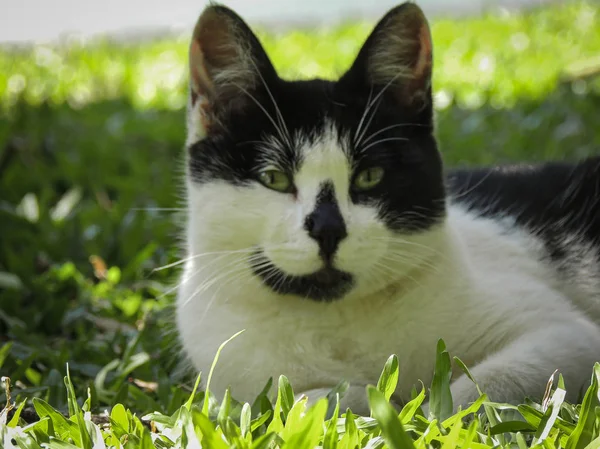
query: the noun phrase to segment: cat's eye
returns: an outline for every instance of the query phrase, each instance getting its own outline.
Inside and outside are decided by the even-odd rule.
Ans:
[[[360,172],[354,181],[354,187],[356,190],[363,191],[373,188],[379,184],[383,178],[384,170],[380,167],[372,167]]]
[[[286,173],[276,170],[265,170],[260,172],[258,178],[261,183],[266,187],[281,192],[289,192],[292,187],[292,183],[290,177]]]

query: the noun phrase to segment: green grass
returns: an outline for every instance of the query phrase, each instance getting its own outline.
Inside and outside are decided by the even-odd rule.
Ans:
[[[286,380],[275,379],[279,386],[247,407],[234,402],[220,406],[211,395],[203,413],[205,392],[191,393],[194,381],[176,355],[176,338],[172,331],[171,304],[176,268],[156,270],[178,259],[178,222],[184,131],[187,37],[118,45],[105,41],[0,51],[0,375],[10,377],[12,400],[24,406],[20,419],[12,417],[7,428],[0,418],[0,447],[7,446],[13,432],[20,432],[19,447],[37,447],[53,438],[50,448],[88,447],[102,437],[108,447],[119,442],[130,447],[168,447],[200,437],[207,447],[269,447],[269,443],[289,447],[407,447],[407,437],[418,447],[554,446],[582,448],[598,437],[598,367],[590,374],[594,382],[582,406],[561,403],[562,386],[557,379],[549,405],[526,402],[518,408],[489,404],[482,414],[446,416],[447,405],[439,408],[438,421],[417,414],[423,391],[397,416],[381,397],[395,382],[389,366],[379,385],[381,393],[370,392],[374,416],[331,420],[321,404],[302,416],[303,402],[292,404]],[[577,2],[538,9],[532,13],[453,21],[433,20],[438,135],[447,164],[478,164],[525,160],[572,159],[600,152],[600,83],[597,77],[571,79],[581,67],[600,64],[599,6],[591,2]],[[351,24],[334,29],[292,31],[278,35],[259,33],[278,70],[287,77],[334,76],[345,69],[373,24]],[[110,410],[110,428],[90,424],[80,410],[93,412],[95,422],[104,409]],[[156,433],[150,432],[139,418],[151,413]],[[432,385],[432,396],[444,397],[445,385]],[[69,364],[69,397],[64,386]]]

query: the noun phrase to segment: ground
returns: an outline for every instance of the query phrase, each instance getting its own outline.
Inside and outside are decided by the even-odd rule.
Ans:
[[[0,418],[0,447],[10,429],[20,447],[35,447],[53,437],[86,448],[97,438],[104,438],[108,447],[125,438],[137,447],[173,447],[168,441],[202,436],[207,447],[233,447],[238,433],[246,438],[235,447],[267,447],[260,436],[272,433],[275,443],[289,447],[336,447],[352,447],[355,439],[360,447],[406,447],[406,437],[418,447],[439,444],[480,447],[512,442],[522,448],[534,443],[581,447],[599,436],[595,407],[599,406],[597,372],[583,407],[563,403],[557,377],[550,406],[530,403],[515,411],[492,405],[476,419],[462,421],[462,415],[449,416],[446,371],[449,356],[440,349],[438,374],[431,394],[441,399],[430,417],[415,416],[420,396],[397,417],[381,396],[394,384],[393,358],[376,392],[371,392],[373,416],[327,422],[322,404],[300,419],[301,402],[293,408],[285,378],[278,381],[283,422],[265,398],[246,408],[209,403],[203,414],[204,392],[192,395],[193,379],[179,358],[171,322],[172,289],[178,266],[159,269],[178,260],[178,217],[181,212],[180,188],[186,92],[186,40],[166,37],[150,42],[111,43],[107,41],[73,42],[65,47],[40,45],[23,50],[0,49],[0,374],[11,378],[12,401],[26,407],[7,429]],[[600,8],[592,2],[574,2],[519,14],[433,21],[437,131],[445,161],[450,165],[579,158],[600,152],[600,81],[593,73],[600,63],[600,37],[596,30]],[[277,68],[287,77],[334,76],[347,66],[372,24],[357,23],[309,31],[259,32]],[[100,433],[77,412],[75,399],[99,421],[103,409],[112,410],[111,432]],[[138,420],[148,412],[157,412],[151,431]],[[64,380],[68,365],[73,391],[67,397]],[[20,436],[26,420],[38,422]],[[427,418],[440,418],[440,428]],[[73,418],[66,421],[55,409]],[[54,447],[69,447],[53,441]]]

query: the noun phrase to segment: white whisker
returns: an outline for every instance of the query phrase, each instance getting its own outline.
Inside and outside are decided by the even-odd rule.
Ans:
[[[285,136],[288,144],[291,149],[293,146],[291,137],[286,123],[275,99],[272,93],[260,71],[252,59],[252,64],[257,74],[261,80],[275,108],[277,117],[281,127],[282,127],[285,132]]]
[[[381,103],[381,100],[379,100],[372,111],[369,118],[360,135],[357,142],[356,142],[355,146],[358,147],[363,144],[362,141],[372,122],[372,121],[376,114],[377,110],[378,110]]]
[[[255,104],[259,107],[269,120],[275,128],[278,133],[280,138],[284,141],[286,141],[286,139],[282,129],[275,121],[269,113],[261,103],[249,92],[243,87],[237,84],[233,84],[250,98],[252,99]]]
[[[391,138],[387,138],[376,140],[376,141],[369,144],[365,147],[360,148],[360,153],[364,153],[365,152],[370,148],[381,143],[391,141],[406,141],[410,140],[408,138],[396,137],[389,137]]]
[[[355,146],[358,144],[358,136],[361,132],[361,130],[362,126],[370,107],[372,95],[373,93],[373,88],[371,87],[365,108],[354,135],[353,142]]]
[[[368,143],[368,142],[376,136],[386,131],[396,128],[412,126],[423,127],[430,127],[427,125],[415,123],[401,123],[399,124],[395,124],[382,128],[377,131],[376,131],[370,135],[361,142],[363,145]]]

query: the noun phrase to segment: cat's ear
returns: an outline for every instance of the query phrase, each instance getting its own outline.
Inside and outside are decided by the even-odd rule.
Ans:
[[[375,88],[374,95],[385,88],[384,95],[393,95],[396,100],[404,106],[415,108],[419,110],[431,103],[432,45],[432,40],[429,26],[423,11],[415,3],[405,3],[392,9],[380,20],[362,47],[353,65],[344,78],[360,84],[364,87]]]
[[[195,26],[189,50],[190,92],[190,114],[196,114],[191,120],[197,120],[205,133],[210,132],[211,128],[218,125],[230,113],[241,110],[244,106],[253,101],[253,93],[276,75],[274,68],[256,36],[241,18],[230,9],[220,5],[210,5],[204,9]]]

